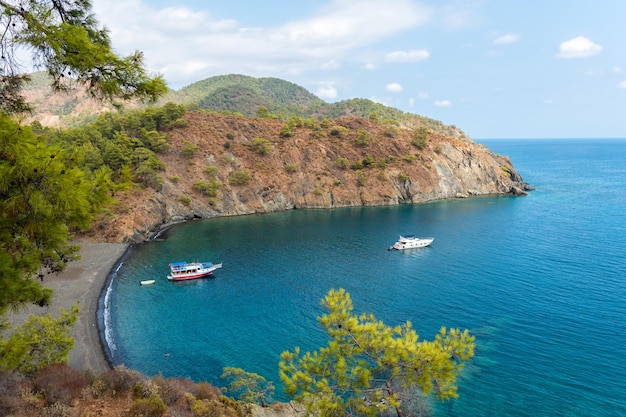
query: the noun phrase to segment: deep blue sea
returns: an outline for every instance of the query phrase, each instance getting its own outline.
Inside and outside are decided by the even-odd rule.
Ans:
[[[525,197],[487,197],[391,207],[304,210],[197,221],[172,227],[157,240],[132,247],[114,275],[106,293],[105,334],[112,361],[151,375],[186,377],[223,386],[220,374],[226,365],[262,375],[277,384],[276,398],[284,401],[277,370],[280,353],[300,345],[303,351],[316,350],[327,342],[315,319],[324,312],[319,304],[330,288],[345,288],[351,295],[356,312],[370,312],[390,326],[410,321],[422,338],[432,339],[441,326],[467,328],[477,337],[476,355],[459,379],[459,400],[432,404],[434,416],[626,416],[626,140],[479,140],[495,152],[510,156],[517,170],[536,190]],[[176,283],[167,282],[168,262],[194,260],[224,262],[213,279]],[[431,247],[403,252],[386,250],[400,234],[436,237]],[[153,286],[139,286],[139,280],[157,279]]]

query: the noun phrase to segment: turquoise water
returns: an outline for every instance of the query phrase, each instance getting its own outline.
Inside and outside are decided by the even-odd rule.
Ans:
[[[330,288],[345,288],[351,295],[357,312],[371,312],[391,326],[410,320],[422,338],[432,339],[441,326],[467,328],[477,336],[477,354],[460,379],[460,399],[433,406],[436,416],[626,416],[626,141],[610,140],[482,141],[496,152],[510,156],[519,173],[537,189],[525,198],[489,197],[393,207],[308,210],[190,222],[170,229],[155,241],[135,246],[120,265],[107,292],[106,338],[111,360],[149,375],[180,376],[224,386],[219,376],[226,365],[258,373],[280,385],[277,368],[280,352],[298,347],[312,351],[326,342],[315,318],[323,313],[319,303]],[[224,262],[213,279],[179,283],[167,282],[168,262],[187,260]],[[436,237],[431,247],[404,252],[386,250],[403,232]],[[142,279],[157,279],[154,286],[139,286]],[[286,399],[278,389],[276,399]]]

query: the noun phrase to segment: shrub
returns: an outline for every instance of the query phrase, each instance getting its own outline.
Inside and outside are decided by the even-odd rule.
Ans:
[[[216,177],[219,171],[217,167],[213,165],[208,165],[204,170],[204,171],[208,176],[213,178]]]
[[[199,148],[198,146],[187,140],[184,140],[183,143],[184,147],[181,153],[185,158],[190,159],[194,157]]]
[[[25,378],[17,372],[6,373],[4,372],[0,372],[0,416],[18,415],[17,411],[20,407],[21,403],[20,398],[20,387],[25,382]]]
[[[362,162],[363,167],[371,167],[375,164],[375,160],[372,156],[368,155],[366,155]]]
[[[232,185],[245,185],[249,183],[251,179],[250,175],[245,171],[238,170],[233,172],[228,182]]]
[[[349,130],[345,127],[336,125],[331,128],[330,133],[331,136],[341,137],[345,136],[348,132]]]
[[[180,178],[177,176],[171,176],[169,179],[172,183],[177,184],[179,182]]]
[[[280,137],[290,137],[294,135],[295,129],[294,127],[287,123],[288,124],[283,125],[283,126],[280,131],[279,134]]]
[[[361,129],[358,134],[356,140],[357,145],[364,147],[369,145],[369,135],[367,131]]]
[[[168,408],[160,397],[156,395],[152,395],[151,397],[145,398],[136,399],[133,403],[129,410],[127,415],[130,417],[160,417],[164,415]]]
[[[225,142],[223,145],[223,146],[225,149],[229,149],[231,147],[231,143],[229,142]]]
[[[101,375],[101,379],[104,383],[109,393],[114,396],[117,395],[121,395],[137,384],[142,382],[146,379],[140,373],[128,369],[123,366],[119,366],[106,372]]]
[[[406,181],[410,178],[409,177],[403,174],[399,174],[398,176],[398,180],[402,182]]]
[[[270,143],[267,139],[261,138],[254,138],[252,141],[252,149],[257,153],[262,155],[266,155],[270,150]]]
[[[418,158],[414,155],[405,155],[401,157],[403,160],[410,163],[411,162],[415,161]]]
[[[349,167],[354,170],[359,170],[363,168],[363,163],[362,161],[358,161],[356,162]]]
[[[66,405],[71,405],[72,400],[79,397],[83,389],[89,387],[89,382],[83,373],[63,363],[57,363],[49,366],[39,371],[34,378],[33,384],[36,391],[43,396],[48,404],[60,403]]]
[[[349,165],[349,161],[347,158],[343,157],[339,157],[335,160],[334,165],[342,169],[347,169]]]
[[[434,152],[438,154],[441,154],[443,150],[442,149],[441,145],[437,145],[434,149]]]
[[[207,196],[213,197],[217,196],[217,192],[219,188],[220,188],[222,184],[214,179],[212,179],[211,182],[200,181],[193,184],[193,188],[198,191]]]
[[[298,168],[299,167],[295,164],[285,164],[284,168],[287,173],[293,173],[297,172]]]
[[[230,140],[233,140],[234,138],[234,134],[230,132],[226,134],[226,138]]]
[[[427,138],[431,131],[427,128],[423,126],[420,126],[420,127],[416,129],[411,143],[415,146],[421,149],[425,148],[427,145]]]
[[[183,195],[178,198],[178,201],[187,206],[191,203],[192,199],[188,196],[187,195]]]
[[[182,128],[187,127],[188,123],[186,120],[182,118],[177,118],[171,125],[171,127],[178,128]]]

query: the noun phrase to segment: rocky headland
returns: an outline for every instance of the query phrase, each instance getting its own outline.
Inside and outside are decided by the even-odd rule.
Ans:
[[[343,117],[309,127],[304,125],[286,130],[286,121],[252,118],[201,111],[185,113],[185,122],[167,133],[168,146],[159,156],[166,166],[159,174],[163,181],[160,189],[137,187],[115,196],[119,202],[100,218],[87,236],[90,240],[132,243],[149,239],[173,224],[194,219],[262,213],[293,209],[324,208],[410,204],[439,200],[491,195],[522,196],[531,188],[517,172],[508,157],[499,155],[454,129],[452,136],[429,131],[418,140],[416,130],[356,117]]]

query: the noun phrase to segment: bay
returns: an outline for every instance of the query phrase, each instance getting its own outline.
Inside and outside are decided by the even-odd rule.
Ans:
[[[153,376],[182,377],[224,385],[219,377],[224,366],[233,366],[257,373],[278,385],[276,398],[283,401],[277,367],[280,352],[299,346],[305,351],[318,349],[326,340],[315,319],[323,313],[319,302],[331,288],[344,288],[351,294],[356,312],[371,312],[390,326],[410,321],[422,338],[432,339],[441,326],[467,328],[478,338],[476,355],[459,379],[459,400],[431,404],[435,416],[611,416],[626,415],[626,302],[626,140],[498,140],[482,141],[493,151],[510,156],[518,172],[537,189],[525,197],[487,197],[402,206],[289,211],[277,213],[196,221],[173,227],[156,240],[132,247],[111,280],[104,317],[106,340],[111,361]],[[193,260],[223,262],[224,267],[215,273],[215,278],[181,283],[167,282],[168,262]],[[386,250],[402,233],[436,237],[431,247],[401,252]],[[156,279],[155,286],[139,286],[143,279]]]

